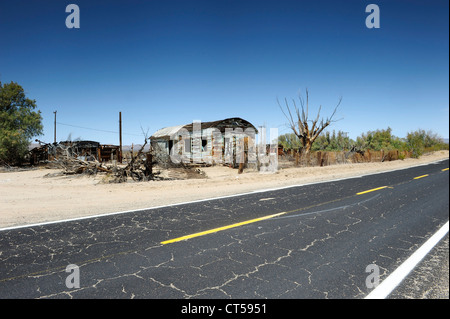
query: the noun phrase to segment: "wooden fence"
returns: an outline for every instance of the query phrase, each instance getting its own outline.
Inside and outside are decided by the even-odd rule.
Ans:
[[[411,157],[412,152],[394,150],[386,151],[383,150],[379,151],[368,150],[360,153],[356,152],[334,151],[319,151],[311,152],[307,155],[301,154],[292,150],[287,150],[278,155],[278,159],[280,167],[295,166],[325,166],[337,164],[359,163],[378,162],[392,161]]]

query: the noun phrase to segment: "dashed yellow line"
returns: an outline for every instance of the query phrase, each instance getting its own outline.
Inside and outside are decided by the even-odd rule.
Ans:
[[[356,195],[360,195],[371,192],[386,188],[388,188],[388,186],[383,186],[381,187],[376,188],[372,189],[371,189],[357,193],[356,194]]]
[[[180,237],[160,242],[163,245],[186,240],[193,238],[202,236],[213,233],[249,224],[279,216],[293,212],[293,211],[288,212],[283,212],[262,217],[233,224],[204,231],[187,235]],[[379,190],[387,188],[393,188],[389,186],[383,186],[375,188],[356,193],[356,195],[360,195]],[[416,177],[413,179],[419,179],[430,175],[426,174],[421,176]],[[450,168],[446,168],[441,171],[445,171]],[[297,211],[301,209],[299,209],[293,210]],[[267,198],[262,200],[268,200]]]
[[[449,170],[449,168],[445,168],[440,171],[445,171]]]
[[[216,228],[201,232],[195,233],[188,235],[161,242],[162,245],[181,241],[189,239],[196,237],[202,236],[213,233],[233,228],[248,224],[254,223],[260,221],[272,218],[286,214],[288,212],[283,212],[279,213],[265,216],[258,218],[245,221],[225,226]]]

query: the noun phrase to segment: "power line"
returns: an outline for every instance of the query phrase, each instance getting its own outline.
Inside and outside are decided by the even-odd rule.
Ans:
[[[58,122],[55,122],[60,125],[72,127],[84,129],[95,131],[110,133],[114,134],[118,134],[120,133],[116,131],[104,130],[98,129],[75,125]],[[122,132],[123,135],[140,136],[142,136],[142,134],[124,133]]]

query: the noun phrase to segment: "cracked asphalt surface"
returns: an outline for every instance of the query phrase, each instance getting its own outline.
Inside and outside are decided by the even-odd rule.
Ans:
[[[412,168],[348,179],[287,188],[114,215],[0,231],[0,298],[255,298],[363,298],[372,290],[366,287],[366,265],[375,264],[380,268],[380,281],[387,277],[440,227],[449,220],[449,178],[447,169],[449,160]],[[166,244],[161,243],[170,239],[278,213],[286,213],[279,216],[189,239]],[[80,273],[80,288],[66,288],[66,278],[70,274],[64,270],[70,264],[78,265]],[[412,296],[409,289],[403,287],[394,293],[396,298]],[[442,248],[448,271],[448,244]],[[359,195],[357,193],[383,186],[388,187]],[[427,263],[428,269],[437,269],[439,265]],[[423,296],[419,291],[412,298]],[[425,178],[413,179],[427,174]]]

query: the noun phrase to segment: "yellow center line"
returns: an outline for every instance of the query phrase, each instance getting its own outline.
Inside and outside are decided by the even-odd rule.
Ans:
[[[388,188],[388,186],[383,186],[381,187],[376,188],[372,189],[371,189],[357,193],[356,194],[356,195],[360,195],[371,192],[386,188]]]
[[[283,215],[287,213],[288,212],[283,212],[279,213],[265,216],[258,218],[245,221],[225,226],[212,229],[192,234],[180,237],[165,241],[161,242],[162,245],[167,244],[185,240],[217,232],[233,228],[248,224],[249,224],[264,220]]]
[[[445,171],[449,170],[449,168],[445,168],[440,171]]]
[[[337,202],[338,202],[352,197],[356,195],[351,195],[346,197],[340,198],[333,200],[316,204],[301,208],[296,209],[289,211],[274,214],[265,216],[258,218],[237,223],[229,225],[208,230],[176,238],[160,242],[163,245],[186,240],[193,238],[202,236],[213,233],[249,224],[268,219],[295,212],[305,211],[306,210]],[[388,186],[384,186],[375,189],[359,193],[358,194],[366,193],[367,192],[385,188],[393,188]]]
[[[418,179],[423,178],[429,176],[429,174],[425,174],[425,175],[418,176],[413,179]]]
[[[291,211],[274,214],[265,216],[258,218],[237,223],[229,225],[208,230],[191,234],[176,238],[160,242],[163,245],[186,240],[193,238],[202,236],[213,233],[249,224],[268,219],[298,211],[300,211],[330,203],[342,200],[342,199],[335,200],[317,205],[313,205],[308,207],[297,209]],[[360,195],[379,190],[387,188],[394,188],[390,186],[383,186],[375,188],[356,193],[356,195]],[[428,175],[424,175],[413,178],[415,179],[422,178],[428,176]],[[443,170],[449,170],[448,169]]]

